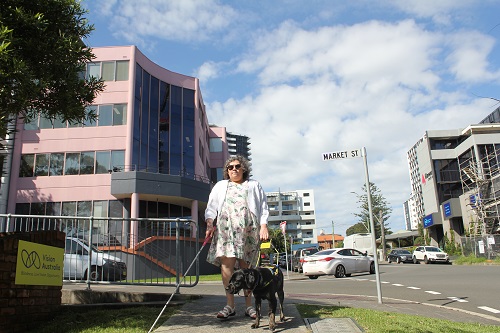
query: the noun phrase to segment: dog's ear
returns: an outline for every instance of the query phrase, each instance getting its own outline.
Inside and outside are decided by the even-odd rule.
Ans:
[[[256,281],[255,270],[246,269],[245,275],[246,279],[246,282],[248,289],[253,289],[257,286],[255,286]]]

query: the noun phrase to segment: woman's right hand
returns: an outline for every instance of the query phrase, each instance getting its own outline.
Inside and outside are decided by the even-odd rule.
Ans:
[[[206,237],[204,238],[208,239],[212,237],[215,230],[214,224],[214,220],[210,218],[206,220],[207,225],[206,232]]]

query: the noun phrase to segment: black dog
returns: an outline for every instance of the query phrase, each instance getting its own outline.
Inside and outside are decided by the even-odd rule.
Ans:
[[[280,321],[282,322],[286,319],[283,312],[284,290],[284,277],[282,271],[276,266],[270,267],[259,267],[255,269],[243,269],[235,271],[232,276],[226,289],[228,293],[236,294],[243,289],[252,291],[255,298],[255,306],[257,315],[254,324],[251,325],[252,328],[258,328],[260,323],[261,305],[262,299],[267,299],[269,306],[269,330],[274,331],[276,327],[275,317],[278,303],[276,295],[278,295],[280,310]]]

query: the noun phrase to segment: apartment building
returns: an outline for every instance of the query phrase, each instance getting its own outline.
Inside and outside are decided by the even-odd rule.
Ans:
[[[288,191],[268,192],[266,193],[270,214],[268,222],[270,228],[279,228],[282,221],[286,221],[286,227],[285,232],[288,239],[292,238],[293,242],[303,244],[317,243],[317,236],[315,210],[314,197],[314,190],[296,190],[294,191]]]

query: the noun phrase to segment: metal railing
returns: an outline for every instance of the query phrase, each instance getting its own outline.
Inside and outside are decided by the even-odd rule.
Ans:
[[[86,282],[89,288],[91,283],[135,284],[193,287],[199,282],[199,260],[188,272],[184,272],[195,258],[200,247],[199,232],[196,222],[188,219],[110,218],[71,216],[51,216],[0,214],[0,232],[29,232],[47,230],[56,230],[64,232],[66,236],[66,242],[64,260],[64,282]]]

